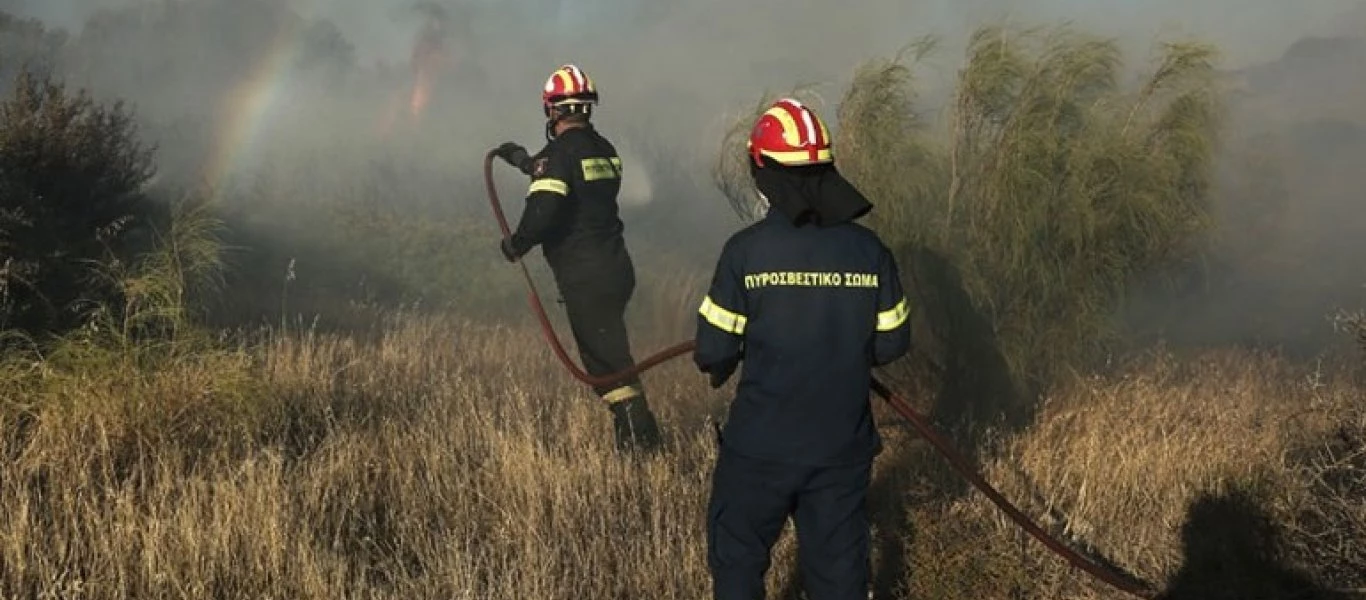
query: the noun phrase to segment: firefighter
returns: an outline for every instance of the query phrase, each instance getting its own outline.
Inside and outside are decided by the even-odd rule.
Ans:
[[[601,376],[625,370],[634,364],[623,316],[636,285],[633,263],[625,245],[617,200],[623,167],[614,146],[596,130],[589,120],[599,95],[591,79],[578,67],[568,63],[552,73],[542,91],[547,144],[533,157],[519,144],[507,141],[496,150],[497,155],[532,178],[517,231],[500,242],[505,259],[514,263],[538,244],[553,273],[585,369],[590,375]],[[660,442],[658,427],[638,376],[619,383],[594,388],[612,413],[618,450],[656,450]]]
[[[791,98],[775,102],[754,124],[748,141],[750,174],[767,211],[763,218],[732,235],[724,245],[697,318],[695,363],[717,389],[744,363],[720,440],[707,513],[708,560],[716,600],[758,600],[764,598],[771,551],[788,517],[794,520],[805,591],[812,600],[865,600],[869,592],[870,523],[865,504],[873,460],[883,447],[870,407],[871,370],[903,356],[910,348],[909,310],[893,255],[873,231],[853,221],[869,212],[873,205],[835,169],[828,129],[812,110]]]

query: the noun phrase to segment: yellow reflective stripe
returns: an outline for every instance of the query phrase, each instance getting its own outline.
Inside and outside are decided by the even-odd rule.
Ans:
[[[633,386],[622,386],[609,391],[602,395],[602,399],[610,404],[614,404],[628,400],[642,395],[640,391]]]
[[[561,69],[556,71],[554,75],[559,81],[561,85],[560,90],[566,93],[573,93],[576,86],[576,83],[571,75],[565,70]]]
[[[783,129],[784,139],[789,146],[794,147],[800,147],[803,141],[801,138],[800,132],[795,121],[787,110],[778,106],[766,110],[765,115],[774,117],[780,121]]]
[[[704,300],[699,308],[699,314],[709,323],[727,333],[742,334],[747,324],[747,318],[743,315],[727,310],[718,305],[708,296]]]
[[[620,177],[622,166],[621,160],[618,156],[609,158],[589,158],[581,160],[581,165],[585,181],[593,181],[603,179],[615,179]]]
[[[539,179],[531,182],[528,193],[529,194],[542,191],[554,193],[567,196],[569,190],[568,186],[564,181],[557,179]]]
[[[879,312],[877,316],[877,331],[884,332],[894,330],[905,323],[909,316],[909,309],[907,300],[904,298],[892,308],[888,310]]]
[[[811,161],[810,154],[806,151],[792,151],[788,152],[770,151],[760,151],[763,155],[771,157],[780,162],[785,163],[802,163]],[[816,161],[828,161],[832,160],[832,153],[829,148],[818,150]]]

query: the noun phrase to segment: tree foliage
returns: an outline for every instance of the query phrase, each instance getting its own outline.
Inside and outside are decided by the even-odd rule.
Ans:
[[[58,331],[80,322],[80,302],[109,300],[117,291],[94,275],[97,264],[129,259],[147,245],[146,228],[159,213],[142,190],[155,173],[150,149],[139,141],[131,113],[120,103],[100,105],[86,91],[69,91],[64,84],[24,71],[16,78],[13,93],[0,104],[0,293],[0,325],[33,333]]]

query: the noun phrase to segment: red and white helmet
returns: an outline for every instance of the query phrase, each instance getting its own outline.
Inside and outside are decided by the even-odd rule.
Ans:
[[[565,64],[552,73],[545,83],[542,92],[543,109],[548,116],[552,107],[568,108],[567,112],[589,112],[589,107],[598,103],[598,92],[591,78],[577,66],[572,64]]]
[[[761,156],[785,166],[800,166],[832,163],[833,157],[829,132],[821,119],[809,108],[793,98],[783,98],[776,101],[758,120],[753,127],[747,145],[752,159],[756,165],[762,166]]]

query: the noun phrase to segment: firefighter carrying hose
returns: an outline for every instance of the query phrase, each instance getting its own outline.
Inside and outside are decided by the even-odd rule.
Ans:
[[[870,524],[865,504],[872,462],[883,446],[870,412],[871,369],[902,357],[910,348],[909,310],[893,255],[872,230],[853,222],[873,207],[835,168],[827,128],[813,111],[793,99],[782,99],[771,106],[755,123],[749,139],[750,172],[768,211],[764,218],[733,235],[723,246],[708,293],[698,310],[695,363],[717,389],[744,363],[722,437],[708,506],[708,558],[716,600],[758,600],[765,597],[764,579],[773,547],[789,515],[795,520],[804,586],[811,600],[863,600],[868,597]]]
[[[603,376],[630,368],[634,362],[623,317],[636,283],[633,263],[624,242],[617,198],[621,185],[622,165],[615,147],[590,123],[591,110],[598,101],[598,91],[589,76],[576,66],[568,63],[551,74],[542,91],[547,143],[534,157],[513,141],[502,144],[495,154],[531,177],[525,208],[515,232],[500,243],[506,260],[517,261],[538,244],[552,270],[587,374]],[[594,388],[612,413],[618,450],[655,450],[659,444],[659,431],[638,376],[616,384]]]

